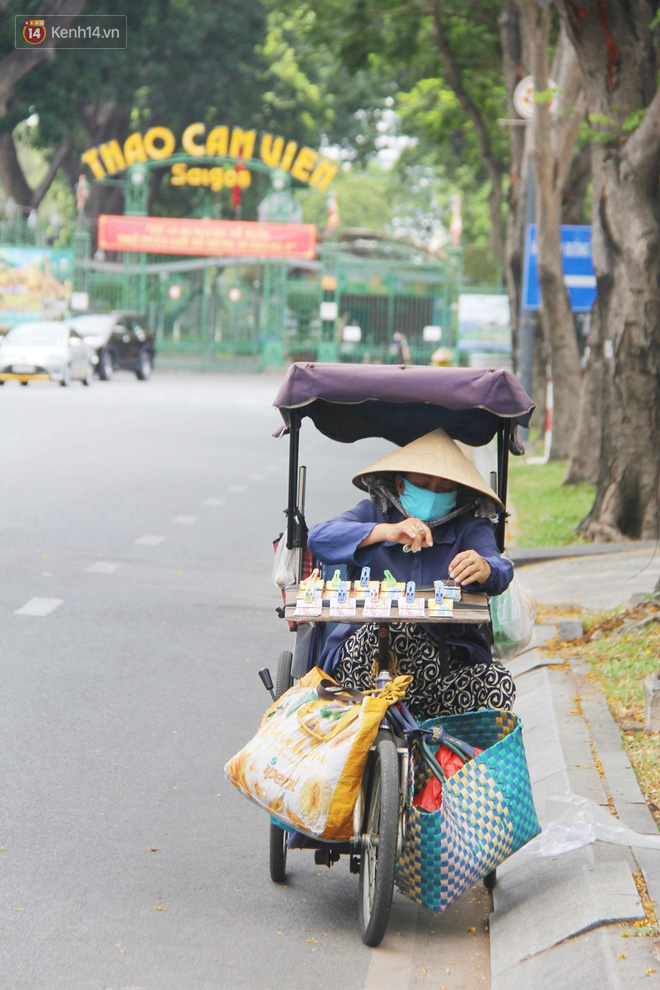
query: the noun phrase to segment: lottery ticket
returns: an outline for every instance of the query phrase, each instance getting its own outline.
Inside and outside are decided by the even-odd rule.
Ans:
[[[412,601],[407,601],[405,597],[399,597],[397,602],[398,606],[398,612],[401,617],[411,618],[423,616],[425,612],[425,607],[426,601],[422,598],[413,599]]]
[[[388,598],[384,599],[379,598],[374,600],[367,598],[364,603],[363,612],[363,616],[369,618],[385,618],[390,616],[392,600]]]

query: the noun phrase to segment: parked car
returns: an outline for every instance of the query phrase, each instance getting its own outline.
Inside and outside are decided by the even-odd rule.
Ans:
[[[17,324],[5,334],[0,343],[0,385],[9,380],[18,380],[23,386],[34,380],[52,380],[66,387],[74,378],[89,386],[93,375],[92,355],[81,336],[67,322],[51,321],[35,321]]]
[[[145,327],[143,318],[138,314],[125,311],[115,311],[108,313],[90,313],[73,317],[69,322],[84,339],[91,351],[96,372],[101,380],[110,380],[114,371],[120,369],[133,371],[139,380],[148,380],[153,369],[155,356],[155,334]]]

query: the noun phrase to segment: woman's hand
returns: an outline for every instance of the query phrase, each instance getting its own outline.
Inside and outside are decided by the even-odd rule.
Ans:
[[[416,517],[409,517],[393,523],[380,523],[376,524],[369,535],[359,544],[359,548],[385,541],[411,546],[412,552],[417,552],[424,547],[430,547],[434,544],[431,530],[426,524]]]
[[[466,550],[456,555],[450,563],[448,569],[449,577],[460,584],[483,583],[487,580],[491,573],[491,566],[475,550]]]

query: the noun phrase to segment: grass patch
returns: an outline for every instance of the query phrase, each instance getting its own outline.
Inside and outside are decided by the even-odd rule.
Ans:
[[[582,643],[576,648],[575,640],[570,643],[570,654],[578,652],[586,659],[594,676],[606,697],[611,711],[621,732],[623,746],[634,769],[641,789],[657,824],[660,829],[660,733],[646,732],[643,727],[645,719],[643,683],[647,676],[657,673],[660,666],[660,601],[651,599],[647,603],[601,616],[590,625]]]
[[[646,732],[643,690],[644,679],[660,669],[660,599],[655,597],[638,606],[626,606],[608,613],[583,615],[585,633],[582,639],[553,647],[561,658],[578,653],[584,657],[605,696],[621,734],[623,747],[634,769],[641,790],[657,825],[660,830],[660,733]],[[511,457],[509,463],[508,508],[514,514],[509,521],[507,544],[521,548],[581,544],[589,542],[575,532],[576,527],[589,512],[594,502],[595,486],[586,483],[567,486],[562,484],[566,469],[566,461],[555,461],[545,464],[530,464],[525,457]],[[557,617],[548,613],[543,621],[556,621]],[[565,608],[561,608],[561,616],[572,614]]]
[[[575,528],[588,513],[593,505],[595,489],[593,485],[585,483],[563,486],[562,482],[566,471],[566,461],[552,461],[546,464],[530,464],[524,459],[511,457],[509,463],[509,479],[507,500],[513,515],[509,522],[508,543],[517,547],[543,547],[587,543],[586,539],[575,532]]]

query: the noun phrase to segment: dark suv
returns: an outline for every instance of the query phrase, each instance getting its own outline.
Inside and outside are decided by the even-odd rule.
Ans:
[[[143,318],[139,314],[125,311],[115,311],[110,313],[88,313],[77,316],[67,321],[84,339],[91,352],[95,370],[101,380],[110,380],[114,371],[118,369],[133,371],[139,380],[148,380],[153,369],[155,356],[155,336],[153,331],[146,329]]]

